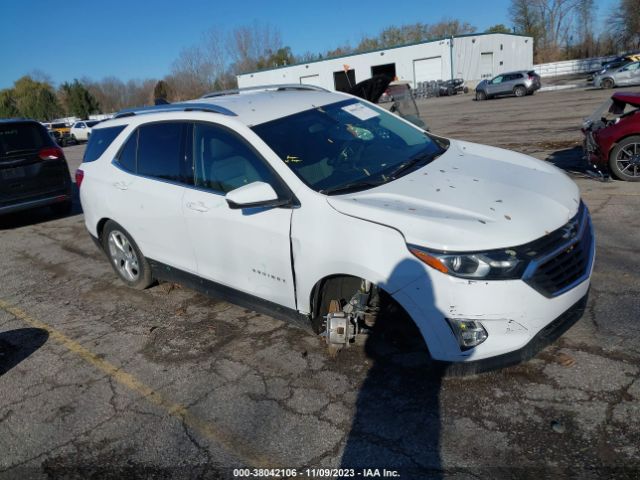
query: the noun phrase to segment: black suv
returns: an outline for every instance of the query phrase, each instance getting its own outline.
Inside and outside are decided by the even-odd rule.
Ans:
[[[0,119],[0,214],[50,205],[56,214],[68,213],[72,206],[72,195],[70,175],[63,151],[50,136],[44,126],[35,121],[26,119]]]

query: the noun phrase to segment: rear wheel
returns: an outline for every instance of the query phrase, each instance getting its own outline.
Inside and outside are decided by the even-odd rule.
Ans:
[[[614,81],[611,79],[607,78],[603,80],[602,80],[601,84],[602,88],[606,89],[610,89],[614,87]]]
[[[621,180],[639,182],[640,180],[640,136],[629,136],[621,141],[611,152],[609,162],[610,169],[614,176]]]
[[[105,225],[101,239],[103,248],[110,260],[112,267],[124,283],[131,288],[142,290],[151,285],[153,281],[150,265],[128,232],[114,221],[109,220]]]
[[[527,92],[526,88],[523,86],[516,86],[514,89],[514,93],[516,97],[522,97],[526,96]]]
[[[480,91],[476,91],[476,100],[481,101],[482,101],[487,99],[487,96],[485,92],[481,90]]]

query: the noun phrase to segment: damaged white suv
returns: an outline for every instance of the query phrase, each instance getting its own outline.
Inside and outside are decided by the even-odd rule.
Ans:
[[[373,327],[384,299],[412,317],[434,359],[455,362],[488,359],[501,363],[524,357],[544,339],[565,331],[584,311],[594,259],[595,243],[590,218],[573,180],[552,165],[518,153],[480,145],[437,137],[370,103],[348,95],[305,86],[277,86],[208,96],[194,101],[126,111],[94,127],[77,179],[87,229],[107,254],[117,274],[132,288],[147,288],[155,279],[172,280],[269,314],[306,321],[334,347],[346,345]]]

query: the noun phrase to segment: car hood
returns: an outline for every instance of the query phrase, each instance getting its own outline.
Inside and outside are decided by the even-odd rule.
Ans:
[[[366,191],[327,197],[328,203],[336,210],[346,215],[389,226],[401,232],[408,243],[444,251],[473,251],[512,247],[527,243],[543,236],[567,223],[577,212],[580,201],[579,188],[565,173],[550,164],[519,153],[482,145],[452,140],[449,149],[441,156],[426,166],[396,180]]]

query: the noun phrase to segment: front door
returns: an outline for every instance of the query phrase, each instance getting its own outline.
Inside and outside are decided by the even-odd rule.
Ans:
[[[488,83],[487,88],[487,93],[490,95],[494,95],[500,93],[500,92],[502,88],[502,83],[504,79],[505,78],[501,75],[494,78]]]
[[[261,208],[231,209],[225,199],[225,194],[233,189],[258,181],[270,183],[277,192],[281,190],[281,181],[262,158],[240,137],[229,129],[210,123],[195,123],[191,135],[194,177],[194,187],[185,189],[183,209],[197,261],[198,274],[202,277],[251,295],[291,308],[295,308],[294,282],[291,262],[290,229],[292,210],[288,208]]]

